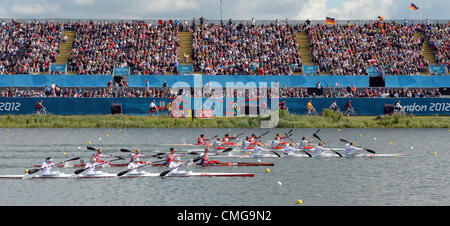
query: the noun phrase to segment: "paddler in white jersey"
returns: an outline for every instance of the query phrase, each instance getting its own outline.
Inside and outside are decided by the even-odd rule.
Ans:
[[[96,158],[91,158],[89,162],[85,165],[85,169],[87,169],[82,173],[87,176],[99,175],[103,174],[103,171],[96,171],[95,168],[100,165],[97,161]]]
[[[222,147],[223,142],[221,142],[219,137],[217,138],[216,139],[216,140],[213,144],[214,149],[222,149],[225,147]]]
[[[133,161],[129,163],[127,167],[130,171],[127,173],[130,175],[141,175],[146,173],[145,171],[139,170],[138,169],[139,167],[144,166],[150,164],[148,163],[144,163],[140,162],[139,157],[136,156],[133,160]]]
[[[133,160],[136,158],[140,159],[138,158],[143,157],[147,156],[148,155],[142,154],[140,153],[140,149],[136,149],[136,150],[131,153],[130,153],[129,157],[131,158],[130,161],[130,163],[135,161]]]
[[[284,153],[286,155],[293,155],[296,153],[293,153],[297,150],[295,149],[294,148],[296,144],[296,143],[292,141],[292,142],[287,145],[286,146],[284,149],[285,150]]]
[[[317,155],[321,155],[322,151],[330,151],[332,150],[328,148],[324,148],[323,146],[323,142],[319,142],[315,147],[315,153],[313,154]]]
[[[251,144],[250,138],[248,137],[246,137],[242,144],[242,147],[241,145],[242,150],[246,151],[247,149]]]
[[[41,175],[44,176],[57,176],[61,173],[58,171],[52,171],[51,169],[55,164],[52,159],[51,157],[47,157],[44,163],[41,164],[42,172],[41,170]]]
[[[361,151],[365,150],[363,148],[359,148],[355,147],[355,142],[350,142],[352,143],[347,143],[345,146],[346,152],[346,156],[349,157],[353,155],[355,155],[354,151]]]
[[[310,142],[312,142],[313,138],[309,140],[308,141],[306,137],[302,137],[302,140],[300,144],[300,148],[303,149],[307,146],[309,146]]]
[[[262,148],[262,144],[260,142],[259,144],[255,146],[254,151],[252,155],[252,156],[256,157],[264,155],[260,152],[263,151],[267,151],[269,150],[264,150],[266,149]]]

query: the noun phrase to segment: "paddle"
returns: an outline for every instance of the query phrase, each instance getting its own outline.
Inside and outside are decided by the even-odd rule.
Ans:
[[[87,146],[87,149],[97,151],[98,149],[93,148],[95,147]],[[113,155],[111,153],[112,158],[113,157],[124,159],[124,158],[119,156]]]
[[[157,161],[156,161],[142,165],[134,169],[138,169],[152,164],[162,162],[161,160]],[[117,176],[119,176],[119,177],[131,171],[131,170],[135,170],[133,169],[128,169],[130,170],[126,170],[118,173]],[[163,161],[165,161],[164,159]]]
[[[237,139],[242,135],[245,133],[241,133],[235,137],[231,138],[230,139],[230,140]]]
[[[80,159],[80,157],[77,157],[67,160],[56,163],[53,165],[59,165],[59,164],[71,161],[78,160]],[[43,168],[37,168],[39,169],[35,169],[27,170],[28,175],[29,174],[33,174],[41,170]]]
[[[172,169],[167,170],[162,172],[160,175],[162,177],[163,177],[169,173],[173,170],[179,167],[189,164],[191,162],[196,162],[200,161],[203,157],[202,156],[198,156],[193,159],[186,162]],[[221,151],[219,151],[215,154],[218,155],[219,155],[223,153],[232,151],[234,149],[232,148],[228,148]]]
[[[375,154],[375,150],[374,152],[373,150],[358,146],[361,148],[369,152],[370,153],[371,153]],[[340,141],[347,143],[352,143],[346,140],[341,138]]]
[[[189,164],[191,162],[197,162],[201,160],[202,158],[202,156],[197,156],[199,157],[195,157],[195,158],[184,163],[172,169],[167,170],[162,172],[161,174],[160,172],[160,177],[163,177],[169,173],[173,170],[178,168],[179,167]]]
[[[94,166],[94,167],[102,165],[106,163],[119,160],[124,160],[121,158],[116,158],[118,159],[114,159],[107,162],[106,161],[97,165]],[[89,168],[82,168],[84,169],[79,169],[75,171],[74,170],[74,174],[79,174],[83,172]]]
[[[159,158],[161,155],[165,155],[167,153],[158,153],[153,155],[149,155],[147,156]],[[119,150],[122,152],[133,152],[127,149],[122,148],[122,149]]]
[[[303,149],[301,149],[302,151],[310,157],[312,157],[312,155],[307,152]],[[290,140],[295,143],[295,141],[291,139],[289,135],[285,133],[285,136]]]
[[[258,137],[256,138],[260,138],[268,134],[270,131],[266,131],[266,132],[262,134]]]
[[[340,157],[342,157],[342,156],[339,152],[335,151],[329,146],[327,145],[329,149],[335,153]],[[313,133],[313,136],[317,138],[319,140],[325,144],[325,143],[320,137],[319,138],[317,134]]]
[[[276,155],[280,158],[281,158],[281,155],[280,155],[276,152],[272,150],[269,150]],[[264,145],[264,143],[258,138],[256,138],[260,143]]]

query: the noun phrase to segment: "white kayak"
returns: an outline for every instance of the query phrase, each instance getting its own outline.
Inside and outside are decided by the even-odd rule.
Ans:
[[[212,158],[279,158],[279,156],[274,154],[269,154],[264,154],[257,155],[247,154],[241,155],[237,154],[221,155],[213,156],[209,156]],[[403,157],[408,155],[399,153],[395,154],[381,154],[363,153],[355,154],[350,156],[346,156],[345,153],[339,153],[344,157]],[[317,155],[312,152],[307,152],[310,153],[312,157],[338,157],[340,156],[333,152],[322,152],[321,154]],[[279,154],[281,158],[288,157],[308,157],[310,156],[302,152],[297,152],[299,153],[292,153],[288,155],[283,153],[277,153]]]
[[[75,178],[82,179],[103,178],[117,178],[117,177],[117,174],[108,173],[88,175],[78,174],[80,175],[71,174],[67,174],[62,173],[53,176],[31,175],[0,175],[0,179],[64,179]],[[166,177],[254,177],[254,173],[234,173],[212,172],[194,172],[188,171],[190,172],[183,172],[175,173],[170,175],[166,175]],[[160,173],[144,173],[142,174],[126,174],[122,176],[118,177],[119,178],[127,178],[150,177],[160,177]]]

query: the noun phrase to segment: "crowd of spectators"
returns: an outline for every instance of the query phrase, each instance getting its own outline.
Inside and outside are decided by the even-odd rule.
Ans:
[[[56,57],[58,53],[60,40],[61,40],[62,28],[61,24],[53,22],[42,22],[38,21],[26,22],[21,22],[13,20],[8,22],[4,21],[0,23],[0,74],[37,74],[48,71],[51,63],[55,62]]]
[[[291,75],[295,72],[300,72],[302,67],[302,61],[299,52],[299,46],[296,40],[295,31],[294,27],[284,22],[274,21],[276,22],[266,25],[256,25],[253,19],[251,23],[234,23],[230,20],[226,23],[222,24],[206,23],[204,22],[195,27],[193,34],[193,65],[195,71],[213,75],[217,74],[222,75],[244,74],[245,75]]]
[[[421,48],[423,43],[423,38],[414,38],[415,33],[422,30],[422,26],[416,25],[398,24],[394,22],[389,23],[377,21],[372,23],[368,23],[363,25],[345,24],[336,25],[332,26],[319,24],[308,27],[307,31],[311,46],[311,52],[314,62],[318,64],[322,72],[330,72],[336,75],[368,75],[366,68],[371,67],[382,68],[385,74],[394,75],[413,75],[428,71],[428,64],[421,52]]]
[[[179,61],[178,53],[180,45],[179,36],[179,30],[186,26],[185,23],[175,24],[171,21],[160,21],[156,24],[153,24],[141,21],[125,22],[102,22],[90,21],[88,22],[79,22],[72,24],[72,29],[77,32],[69,62],[69,70],[74,71],[79,74],[95,74],[99,75],[112,74],[114,67],[130,67],[131,74],[144,75],[154,74],[163,75],[169,73],[176,74]]]
[[[435,57],[439,64],[450,66],[449,39],[449,24],[433,24],[410,25],[406,23],[384,22],[377,21],[359,25],[350,23],[333,25],[302,23],[291,23],[287,20],[276,20],[268,24],[257,24],[254,20],[237,23],[231,20],[223,23],[211,23],[202,17],[191,21],[172,20],[152,22],[148,21],[123,21],[119,22],[105,21],[51,22],[34,21],[30,22],[19,22],[15,20],[0,22],[0,74],[37,74],[48,71],[58,52],[60,42],[68,39],[62,36],[64,29],[77,32],[68,64],[68,70],[80,74],[112,74],[114,67],[130,67],[130,74],[143,75],[153,75],[178,74],[177,67],[184,56],[179,55],[181,31],[193,32],[193,48],[191,56],[195,73],[227,75],[235,74],[248,75],[290,75],[302,71],[302,62],[296,37],[297,32],[305,31],[308,35],[313,61],[319,66],[320,71],[338,75],[361,75],[368,74],[366,68],[371,67],[379,68],[389,75],[412,75],[428,72],[428,63],[421,52],[424,42],[428,41],[435,52]],[[414,36],[418,32],[424,32],[424,38]],[[293,95],[303,95],[295,90]]]
[[[449,24],[439,24],[433,25],[429,24],[425,30],[425,37],[428,38],[430,45],[435,52],[435,58],[438,63],[442,65],[446,65],[450,70],[450,28]]]

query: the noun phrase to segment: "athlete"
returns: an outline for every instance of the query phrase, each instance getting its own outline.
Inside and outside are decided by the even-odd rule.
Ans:
[[[354,151],[362,151],[365,149],[361,148],[355,147],[355,142],[350,142],[345,145],[346,152],[346,156],[349,157],[353,155],[355,155]]]
[[[130,162],[128,163],[134,162],[134,159],[137,158],[139,159],[140,157],[144,157],[148,155],[142,154],[141,154],[139,149],[136,149],[136,150],[130,153],[129,158],[130,156]]]
[[[215,142],[213,143],[213,147],[217,150],[223,149],[226,147],[221,146],[225,143],[223,142],[221,142],[219,137],[217,137]]]
[[[272,142],[272,146],[270,147],[274,148],[277,147],[281,145],[287,144],[288,143],[282,140],[286,138],[287,137],[280,137],[282,136],[278,133],[277,133],[273,141]]]
[[[102,163],[106,161],[104,160],[100,160],[100,158],[108,158],[112,157],[112,155],[108,155],[102,154],[102,149],[98,149],[97,151],[92,153],[92,157],[96,159],[97,163],[101,164]]]
[[[209,145],[211,144],[204,141],[209,141],[209,139],[206,139],[204,136],[204,134],[201,134],[197,141],[197,145]]]
[[[310,144],[311,141],[312,143],[313,138],[312,138],[309,140],[308,141],[306,137],[302,137],[302,142],[301,140],[300,147],[302,149],[306,149],[304,148]]]
[[[323,145],[324,143],[323,142],[319,142],[315,147],[315,155],[320,155],[322,151],[329,151],[332,150],[328,148],[324,148]]]
[[[286,155],[293,155],[296,150],[297,149],[294,149],[296,143],[292,141],[292,142],[287,145],[286,146],[284,149],[285,150],[284,153]]]
[[[330,109],[331,109],[335,112],[339,111],[339,106],[338,108],[337,103],[338,102],[334,101],[329,108]]]
[[[230,140],[235,139],[237,138],[235,137],[230,137],[229,134],[225,134],[225,135],[222,141],[223,141],[224,144],[230,145],[234,145],[237,143],[230,142]]]
[[[257,137],[253,132],[252,134],[249,138],[250,143],[253,145],[257,145],[258,144],[257,139],[261,138],[259,137]]]
[[[178,173],[183,173],[186,171],[178,171],[178,165],[179,167],[182,163],[181,162],[177,162],[177,160],[175,156],[175,148],[170,148],[170,152],[168,153],[166,157],[166,162],[165,160],[164,165],[166,165],[170,171],[167,175],[170,175]]]
[[[253,154],[254,157],[262,156],[263,154],[260,152],[264,151],[268,151],[266,150],[263,148],[262,149],[262,145],[260,142],[259,144],[255,146]]]
[[[45,162],[41,164],[42,172],[41,170],[41,175],[44,176],[57,176],[61,173],[58,171],[52,171],[51,169],[55,164],[50,156],[45,159]]]
[[[89,162],[85,165],[85,169],[87,169],[82,173],[85,175],[89,176],[103,174],[103,172],[101,171],[96,171],[95,169],[98,165],[99,167],[99,162],[98,164],[96,158],[91,158]]]
[[[150,164],[147,162],[142,162],[138,159],[140,158],[136,156],[137,157],[134,157],[133,161],[128,164],[127,169],[131,171],[128,172],[129,175],[141,175],[147,172],[140,170],[138,170],[139,167],[144,166]]]
[[[202,158],[200,164],[200,165],[204,166],[202,165],[211,164],[216,164],[220,163],[220,161],[214,160],[209,160],[208,157],[210,155],[215,155],[213,154],[209,154],[210,149],[211,148],[207,147],[204,150],[203,154],[202,152]]]
[[[242,150],[246,151],[251,144],[250,139],[249,137],[246,137],[242,144],[242,147],[241,145]]]

